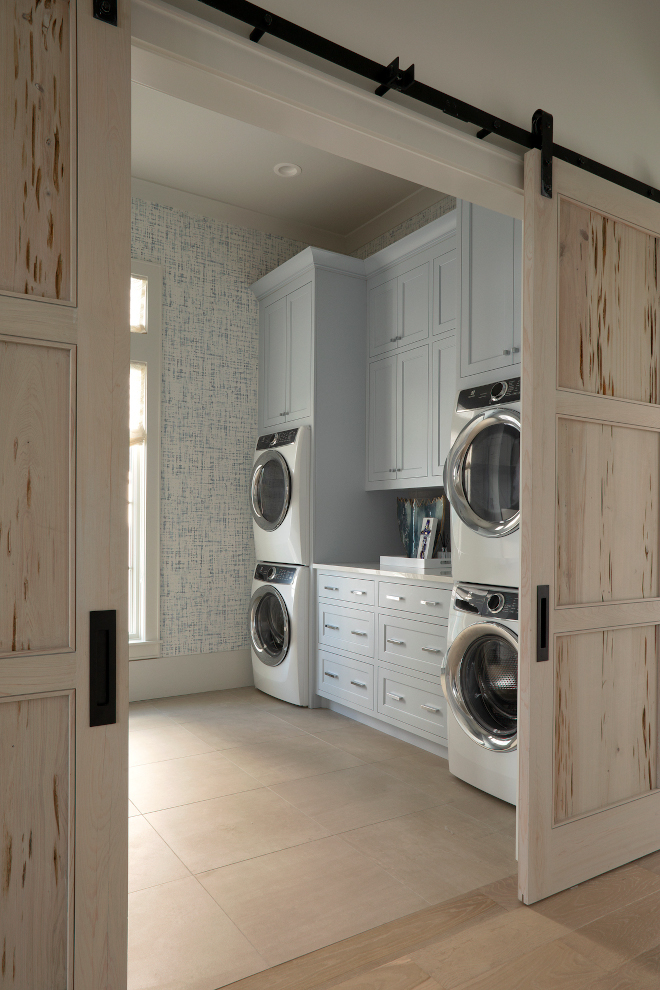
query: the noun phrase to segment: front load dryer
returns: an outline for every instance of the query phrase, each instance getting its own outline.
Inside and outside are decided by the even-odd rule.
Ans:
[[[519,377],[460,390],[452,420],[451,447],[444,468],[444,488],[452,508],[451,531],[452,575],[454,580],[517,587],[520,581],[519,493],[520,483],[520,428],[521,390]]]
[[[302,564],[310,564],[310,467],[311,453],[310,426],[304,426],[258,437],[250,484],[250,499],[256,560]]]
[[[502,587],[461,584],[454,586],[449,613],[448,646],[441,673],[442,686],[447,702],[448,755],[450,772],[470,784],[513,805],[517,804],[518,765],[517,736],[518,636],[518,591]]]
[[[280,563],[258,562],[255,568],[249,612],[249,629],[254,680],[256,688],[274,697],[301,706],[307,706],[309,674],[309,602],[310,572],[308,567]]]

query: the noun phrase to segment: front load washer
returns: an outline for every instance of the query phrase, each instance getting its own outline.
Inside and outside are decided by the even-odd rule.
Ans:
[[[447,650],[441,672],[442,687],[448,704],[447,718],[449,771],[468,783],[513,805],[517,804],[518,762],[517,739],[518,631],[518,591],[502,587],[461,584],[454,586],[450,606]]]
[[[460,391],[452,421],[451,446],[444,468],[444,488],[452,508],[451,531],[452,575],[454,580],[517,587],[520,582],[519,494],[520,476],[520,427],[521,391],[519,377],[478,386]]]
[[[310,564],[310,466],[311,446],[309,425],[264,435],[258,438],[253,465],[250,486],[250,498],[255,546],[256,560],[305,564]]]
[[[284,701],[303,706],[308,705],[309,637],[309,600],[310,572],[308,567],[266,562],[258,562],[255,568],[249,612],[249,626],[252,661],[255,685],[259,690]]]

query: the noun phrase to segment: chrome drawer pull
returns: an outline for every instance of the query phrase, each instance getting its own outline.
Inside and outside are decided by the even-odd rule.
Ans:
[[[351,591],[352,594],[361,596],[367,594],[366,591],[354,590]]]
[[[387,600],[393,600],[398,601],[405,600],[403,596],[398,596],[386,595]]]
[[[367,637],[368,633],[366,632],[351,630],[351,633],[354,635],[363,637]]]
[[[367,687],[366,682],[357,681],[352,679],[350,683],[356,686],[361,688],[365,688]]]
[[[436,654],[440,654],[442,652],[441,649],[432,648],[426,647],[422,647],[422,651]]]
[[[326,628],[334,630],[339,630],[339,626],[326,623],[325,625],[325,629]]]
[[[428,606],[438,606],[442,603],[434,601],[420,600],[420,604]]]
[[[404,697],[387,691],[387,695],[397,701],[405,701]]]
[[[340,678],[338,674],[326,671],[324,671],[325,676],[326,676],[337,679]]]
[[[438,713],[438,714],[442,711],[438,708],[422,704],[420,706],[421,708],[433,713]]]
[[[405,642],[403,641],[395,640],[391,639],[387,639],[386,641],[394,645],[401,645],[405,646]]]
[[[324,586],[324,590],[339,591],[339,588],[337,587],[328,586]]]

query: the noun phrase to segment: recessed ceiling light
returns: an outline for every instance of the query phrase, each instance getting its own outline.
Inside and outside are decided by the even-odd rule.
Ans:
[[[274,166],[273,171],[281,177],[288,178],[299,176],[303,169],[298,165],[291,163],[281,163]]]

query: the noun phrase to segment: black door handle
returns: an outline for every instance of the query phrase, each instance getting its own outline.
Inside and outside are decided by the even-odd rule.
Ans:
[[[116,610],[90,611],[90,641],[89,646],[90,682],[90,727],[116,723]]]
[[[549,660],[549,630],[548,626],[549,616],[549,586],[537,586],[537,662],[543,662]]]

